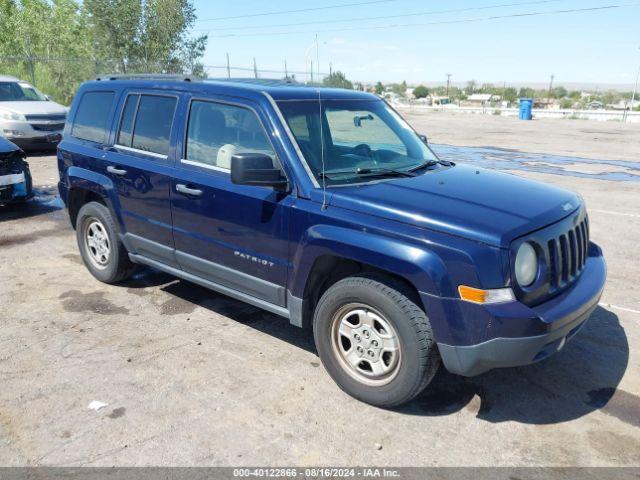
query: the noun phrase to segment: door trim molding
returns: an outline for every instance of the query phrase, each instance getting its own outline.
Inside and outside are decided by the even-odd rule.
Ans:
[[[133,262],[147,265],[180,278],[197,284],[252,305],[278,315],[290,319],[289,309],[252,296],[217,283],[202,278],[198,276],[151,259],[141,255],[129,253],[129,257]]]
[[[285,306],[286,302],[286,287],[275,284],[254,276],[232,268],[215,263],[181,251],[175,250],[175,256],[178,264],[182,269],[209,281],[232,289],[263,300],[275,305]]]

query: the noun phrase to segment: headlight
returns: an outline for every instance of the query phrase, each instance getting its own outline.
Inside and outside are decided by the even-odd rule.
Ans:
[[[523,287],[529,286],[536,280],[538,268],[538,261],[536,251],[530,243],[526,242],[519,247],[516,257],[515,264],[515,274],[518,284]]]
[[[0,119],[19,121],[24,121],[26,120],[24,116],[22,114],[6,110],[0,110]]]

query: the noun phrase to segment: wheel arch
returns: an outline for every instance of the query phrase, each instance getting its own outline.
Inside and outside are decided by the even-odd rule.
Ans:
[[[401,283],[420,307],[424,308],[419,292],[423,292],[435,295],[451,296],[453,288],[447,275],[445,264],[435,253],[425,248],[420,248],[397,241],[393,238],[331,226],[315,226],[308,230],[303,240],[299,242],[293,260],[294,268],[290,277],[289,290],[292,296],[301,299],[302,326],[308,326],[317,302],[326,289],[341,279],[360,273],[387,277]]]
[[[122,231],[123,224],[118,206],[119,205],[116,191],[112,181],[107,177],[92,171],[75,167],[70,167],[67,171],[67,181],[68,189],[67,200],[67,206],[72,226],[76,227],[77,216],[80,208],[88,202],[95,201],[104,205],[109,209],[113,217]]]

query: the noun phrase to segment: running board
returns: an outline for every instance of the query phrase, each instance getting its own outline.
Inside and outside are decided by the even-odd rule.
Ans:
[[[222,285],[210,281],[176,268],[161,263],[141,255],[129,253],[129,258],[135,263],[144,264],[177,277],[191,282],[215,291],[265,310],[280,316],[290,319],[291,315],[288,309],[254,297]]]

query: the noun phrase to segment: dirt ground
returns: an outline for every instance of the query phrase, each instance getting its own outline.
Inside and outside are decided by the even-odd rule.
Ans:
[[[321,367],[309,335],[280,318],[189,283],[147,269],[122,286],[107,286],[95,281],[82,264],[68,219],[56,196],[57,168],[53,155],[30,156],[38,197],[28,205],[0,209],[0,465],[102,466],[181,465],[235,465],[552,466],[639,465],[640,440],[640,182],[606,180],[536,172],[534,168],[517,174],[577,190],[589,206],[593,240],[603,247],[610,271],[602,303],[582,332],[557,355],[533,366],[493,371],[468,380],[440,371],[431,386],[413,402],[396,410],[382,410],[362,404],[342,393]],[[439,144],[500,147],[581,157],[639,161],[640,126],[565,120],[522,122],[511,118],[433,115],[409,116],[415,127]],[[94,399],[109,405],[95,412],[87,407]]]

